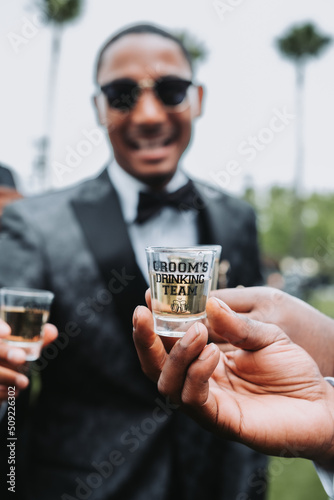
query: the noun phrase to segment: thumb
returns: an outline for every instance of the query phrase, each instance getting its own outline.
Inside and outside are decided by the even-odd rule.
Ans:
[[[44,328],[44,334],[43,343],[43,347],[47,346],[49,344],[55,340],[58,336],[58,330],[53,324],[47,323]]]
[[[247,350],[255,351],[263,348],[279,340],[288,340],[288,338],[282,330],[274,324],[262,323],[237,314],[229,308],[229,306],[222,301],[216,298],[210,298],[207,303],[207,316],[210,326],[216,333],[235,346]]]
[[[11,334],[11,330],[10,326],[1,319],[0,320],[0,339],[1,337],[5,337]]]
[[[152,312],[152,304],[151,293],[150,288],[148,288],[145,293],[145,300],[147,304],[147,306]]]

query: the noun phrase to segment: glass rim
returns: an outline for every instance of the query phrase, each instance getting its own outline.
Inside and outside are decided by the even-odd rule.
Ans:
[[[46,290],[29,288],[21,287],[4,287],[0,288],[0,294],[3,295],[6,293],[21,296],[33,297],[31,296],[54,299],[54,295],[53,292]]]
[[[217,248],[222,249],[222,246],[219,244],[201,244],[196,247],[202,248],[206,248],[210,249],[213,248]]]
[[[199,245],[197,246],[172,247],[150,246],[146,247],[145,250],[146,253],[203,253],[207,255],[211,255],[213,253],[217,253],[218,249],[213,247],[221,246],[219,245]],[[211,246],[212,248],[208,247]]]

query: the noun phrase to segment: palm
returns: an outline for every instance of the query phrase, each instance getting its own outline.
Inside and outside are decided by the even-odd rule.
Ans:
[[[297,451],[299,441],[305,437],[306,428],[309,428],[310,421],[314,421],[314,447],[326,440],[321,431],[329,424],[330,416],[329,412],[324,412],[323,404],[320,400],[323,392],[320,384],[321,376],[314,362],[302,349],[286,340],[281,340],[255,352],[238,350],[220,354],[220,360],[209,382],[209,395],[202,409],[204,417],[214,424],[218,424],[221,434],[239,439],[260,450],[275,453],[280,452],[284,447],[291,452],[292,445]],[[291,427],[291,418],[299,422],[295,433],[287,432]],[[270,437],[270,450],[266,447]]]
[[[158,390],[173,402],[180,404],[183,410],[215,434],[240,441],[259,451],[280,456],[300,456],[322,461],[333,456],[334,426],[333,421],[334,391],[322,377],[315,361],[301,348],[292,342],[280,328],[270,323],[262,323],[233,312],[227,305],[212,298],[207,303],[207,313],[212,333],[230,343],[234,349],[226,352],[226,345],[208,344],[208,332],[204,325],[199,323],[191,327],[182,340],[176,343],[168,354],[161,340],[153,331],[153,318],[148,309],[140,307],[135,320],[134,340],[143,370],[150,379],[158,383]]]

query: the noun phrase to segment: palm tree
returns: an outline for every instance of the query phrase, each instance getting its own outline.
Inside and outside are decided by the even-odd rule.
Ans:
[[[289,59],[295,64],[296,70],[296,161],[294,185],[295,205],[295,222],[294,241],[292,241],[292,249],[295,256],[300,257],[302,250],[302,228],[300,219],[301,213],[301,201],[304,161],[303,136],[303,110],[304,106],[303,97],[305,78],[305,68],[306,64],[311,58],[319,57],[324,48],[331,42],[331,38],[318,32],[312,23],[308,23],[300,26],[293,26],[287,33],[277,40],[277,45],[279,50],[283,56]]]
[[[39,157],[35,165],[41,189],[45,189],[48,186],[50,165],[50,155],[54,108],[56,82],[58,69],[62,35],[64,25],[78,18],[82,11],[83,4],[83,0],[39,0],[37,4],[42,13],[45,23],[50,25],[52,30],[51,55],[48,82],[47,99],[45,111],[45,136],[37,143],[40,150]]]

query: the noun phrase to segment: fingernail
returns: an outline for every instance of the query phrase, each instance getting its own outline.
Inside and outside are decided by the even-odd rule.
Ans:
[[[25,376],[21,374],[18,374],[16,378],[16,385],[20,388],[22,389],[26,387],[29,383],[29,379]]]
[[[215,353],[217,349],[217,347],[214,343],[210,343],[204,348],[202,352],[198,358],[200,360],[205,360],[207,359]]]
[[[229,313],[233,313],[232,309],[224,302],[217,298],[218,297],[213,297],[213,299],[217,302],[219,306],[227,312]]]
[[[137,326],[138,316],[138,312],[139,306],[137,306],[134,311],[133,316],[133,329],[135,330]]]
[[[0,324],[0,335],[10,335],[11,331],[11,330],[8,324],[4,322],[1,321]]]
[[[199,324],[197,321],[194,326],[194,328],[192,328],[191,332],[187,332],[183,338],[181,339],[180,344],[184,347],[188,347],[200,334]]]
[[[25,361],[26,357],[24,351],[23,351],[16,349],[10,349],[7,354],[7,359],[12,362],[17,363],[19,363]]]
[[[48,324],[46,325],[50,333],[51,331],[54,334],[58,334],[58,330],[56,326],[50,323],[46,323]]]

